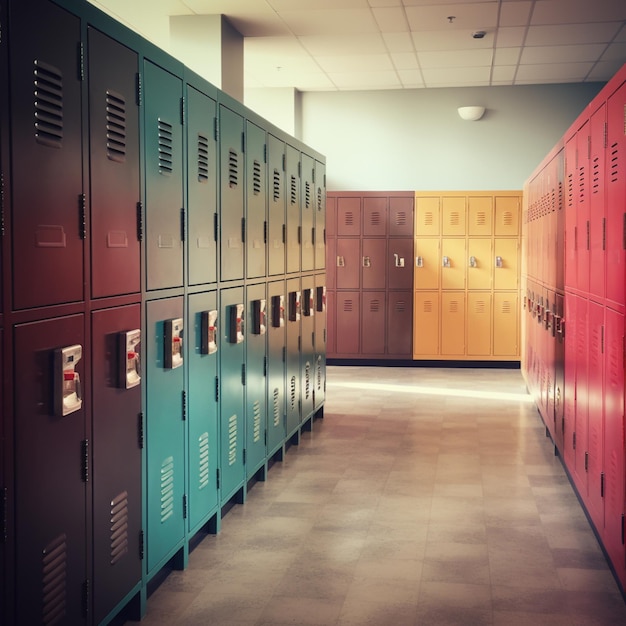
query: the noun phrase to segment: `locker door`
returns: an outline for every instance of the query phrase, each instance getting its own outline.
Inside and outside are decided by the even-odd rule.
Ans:
[[[415,235],[419,237],[426,236],[439,236],[440,232],[441,210],[439,197],[416,197],[415,202]]]
[[[468,241],[468,254],[467,285],[469,290],[488,290],[492,288],[493,275],[494,271],[493,266],[493,254],[492,239],[482,238],[470,238]]]
[[[327,358],[330,358],[337,353],[336,343],[337,327],[337,299],[335,291],[327,290],[326,295],[326,325],[327,330],[326,335],[326,352]]]
[[[336,298],[335,319],[335,331],[336,353],[342,355],[355,355],[359,353],[360,321],[359,319],[361,306],[359,292],[342,292],[340,291],[335,294]]]
[[[464,236],[466,233],[466,197],[442,197],[442,233],[444,237],[457,236]]]
[[[338,269],[337,260],[338,262],[338,257],[336,249],[336,239],[333,238],[328,240],[326,247],[327,259],[326,263],[327,281],[327,287],[334,290],[336,287],[336,276]]]
[[[242,279],[244,275],[244,185],[243,120],[242,116],[223,105],[219,105],[220,141],[220,212],[219,216],[220,228],[220,273],[222,281]]]
[[[495,237],[515,237],[519,235],[520,219],[520,200],[518,197],[504,196],[496,196],[494,200],[495,204]]]
[[[519,244],[517,239],[496,239],[494,243],[495,254],[494,267],[494,289],[499,290],[512,290],[518,288],[518,264]]]
[[[441,297],[441,354],[447,356],[463,356],[465,353],[465,329],[466,325],[465,308],[465,294],[461,292],[442,292]]]
[[[589,203],[590,235],[589,266],[590,276],[589,285],[590,293],[600,298],[605,298],[605,265],[606,217],[605,194],[606,177],[605,170],[605,139],[606,117],[606,104],[604,103],[593,114],[590,119],[590,142]]]
[[[564,335],[565,360],[564,365],[564,444],[563,449],[565,464],[572,475],[576,464],[574,442],[574,434],[576,430],[576,406],[577,346],[576,330],[578,326],[577,321],[577,298],[566,291],[564,301],[564,321],[561,322]]]
[[[468,356],[488,356],[492,354],[491,349],[492,325],[492,302],[491,293],[485,292],[472,292],[467,295],[468,299],[467,314],[467,352]]]
[[[247,120],[246,125],[246,261],[247,270],[246,274],[248,278],[264,277],[266,273],[266,250],[267,200],[267,167],[265,162],[266,132]]]
[[[146,508],[147,538],[147,574],[158,571],[180,546],[184,537],[185,525],[183,514],[183,503],[185,480],[185,430],[182,415],[183,373],[181,343],[184,339],[184,327],[182,341],[180,335],[180,321],[183,317],[183,298],[181,297],[146,302],[145,356],[146,388],[145,422],[146,426],[146,470],[147,504]]]
[[[466,253],[466,239],[457,238],[455,239],[442,239],[441,246],[441,289],[465,289],[467,256]]]
[[[518,297],[517,293],[509,292],[501,292],[499,293],[494,293],[493,336],[493,352],[494,356],[504,356],[509,357],[519,355],[519,346]]]
[[[300,173],[301,167],[300,152],[292,146],[286,145],[286,253],[287,257],[286,272],[291,273],[300,271],[301,265],[302,232],[301,219],[301,180]]]
[[[587,478],[585,457],[588,449],[588,382],[589,376],[588,361],[589,351],[588,328],[588,303],[586,299],[576,296],[576,327],[575,331],[576,351],[576,389],[575,393],[576,401],[575,426],[575,457],[574,478],[578,490],[586,501],[588,483]],[[569,331],[573,330],[570,324]]]
[[[326,218],[325,222],[326,232],[326,239],[334,238],[337,234],[337,208],[338,198],[328,195],[326,198]]]
[[[414,232],[414,197],[389,197],[389,235],[392,237],[412,237]]]
[[[301,154],[302,164],[301,168],[302,176],[301,219],[301,268],[303,272],[315,269],[314,223],[315,214],[315,189],[314,185],[315,171],[315,162],[313,158],[303,153]]]
[[[82,461],[88,450],[85,435],[85,406],[62,416],[65,382],[62,364],[54,361],[60,357],[59,349],[79,345],[84,351],[74,370],[84,382],[85,360],[89,355],[85,348],[83,315],[74,316],[19,325],[14,328],[15,414],[15,579],[20,582],[16,585],[16,624],[64,623],[71,624],[86,624],[82,603],[83,584],[87,577],[86,532],[86,465]]]
[[[141,308],[138,304],[92,312],[92,373],[93,405],[92,414],[93,551],[94,622],[101,623],[141,581],[142,572],[139,539],[142,528],[142,454],[138,436],[141,413],[141,387],[135,367],[141,353],[141,336],[135,332],[141,327]]]
[[[301,280],[302,293],[301,298],[301,358],[300,373],[301,387],[300,392],[302,421],[306,421],[312,414],[314,410],[315,336],[315,321],[316,309],[315,276],[303,276]]]
[[[283,275],[285,271],[285,179],[283,162],[285,151],[285,143],[272,135],[268,135],[268,169],[269,175],[268,226],[268,275]]]
[[[246,328],[245,394],[246,398],[246,429],[245,442],[246,476],[248,480],[252,478],[260,468],[264,466],[266,455],[267,392],[266,359],[267,353],[266,346],[268,322],[268,311],[266,289],[266,284],[247,285],[246,292],[246,309],[248,313],[248,321]]]
[[[416,257],[415,266],[415,289],[438,289],[441,269],[440,244],[440,240],[435,238],[416,238],[415,253]]]
[[[362,345],[361,353],[371,355],[385,355],[386,305],[385,291],[376,291],[374,292],[362,292],[361,347]]]
[[[413,289],[413,238],[388,239],[388,247],[389,247],[387,259],[388,276],[387,281],[389,289]]]
[[[562,321],[564,316],[564,296],[561,294],[555,294],[555,312],[552,329],[552,333],[555,343],[554,355],[555,375],[555,395],[554,399],[556,430],[556,444],[561,454],[563,454],[564,444],[564,417],[565,369],[565,350],[564,333]]]
[[[336,289],[355,289],[359,287],[360,271],[362,260],[360,256],[360,240],[355,238],[351,239],[343,238],[336,239],[336,257],[335,261],[336,267]]]
[[[432,357],[439,355],[439,331],[440,319],[439,292],[432,291],[428,292],[415,292],[414,299],[413,357],[415,359]]]
[[[267,451],[268,457],[272,456],[283,444],[285,440],[285,388],[286,364],[284,358],[284,351],[286,347],[285,288],[284,281],[273,281],[268,283],[267,305],[268,333],[268,364],[267,369],[268,387]]]
[[[564,154],[562,149],[555,158],[555,165],[556,179],[553,192],[555,196],[557,209],[556,226],[556,279],[555,284],[558,290],[563,290],[565,286],[565,270],[564,266],[565,260],[565,201],[563,196],[564,184]]]
[[[358,197],[337,197],[337,237],[358,236],[361,234],[361,199]]]
[[[216,122],[217,112],[215,100],[187,85],[187,105],[188,109],[187,138],[188,231],[187,235],[188,243],[188,280],[190,285],[215,283],[217,278],[217,145],[214,126]]]
[[[413,308],[412,295],[410,291],[404,291],[402,292],[388,292],[387,301],[388,301],[387,314],[387,354],[401,357],[410,356],[412,353],[412,336]]]
[[[77,52],[80,35],[80,20],[51,3],[37,3],[35,11],[32,2],[11,3],[10,102],[11,106],[12,214],[13,241],[20,243],[13,247],[13,308],[18,309],[83,300],[83,237],[81,227],[84,211],[83,201],[81,135],[81,84],[78,71]],[[27,41],[29,53],[21,52]]]
[[[138,66],[137,54],[94,29],[88,28],[89,57],[89,108],[91,215],[91,260],[92,294],[94,298],[140,291],[140,246],[138,237],[137,204],[140,200],[139,177],[139,110],[136,100],[136,85]]]
[[[220,330],[225,320],[219,317],[216,291],[188,295],[188,308],[187,335],[189,339],[187,348],[188,372],[187,422],[188,426],[188,530],[191,537],[216,511],[218,506],[218,497],[217,476],[219,457],[218,417],[219,413],[217,394],[218,361],[220,349]]]
[[[220,405],[220,500],[222,505],[227,502],[244,486],[245,480],[244,453],[245,441],[245,399],[244,394],[245,326],[250,320],[246,318],[250,312],[244,310],[244,291],[242,287],[221,289],[220,296],[220,319],[224,320],[221,325],[219,398]]]
[[[315,234],[314,238],[315,250],[315,269],[320,270],[325,268],[326,253],[325,249],[326,243],[326,175],[325,164],[315,160],[315,185],[316,193],[315,206],[316,208],[314,222]]]
[[[579,245],[579,234],[577,224],[577,198],[575,184],[577,172],[576,163],[576,140],[575,136],[567,141],[565,147],[565,227],[565,261],[564,265],[565,277],[565,288],[577,290],[577,249]]]
[[[326,377],[326,353],[327,317],[327,293],[325,284],[326,278],[325,274],[318,274],[315,279],[316,291],[315,334],[315,349],[316,357],[315,380],[315,410],[319,409],[323,404],[325,399]]]
[[[286,313],[287,338],[286,353],[286,438],[290,437],[298,430],[301,420],[300,362],[301,358],[300,346],[301,342],[301,299],[302,295],[299,278],[293,278],[286,281],[287,298],[285,303]]]
[[[381,238],[375,239],[369,238],[362,238],[362,245],[361,276],[361,284],[363,289],[385,289],[387,277],[386,275],[387,257],[387,238]]]
[[[362,200],[363,204],[363,235],[366,237],[383,237],[387,235],[388,209],[388,197],[369,197],[365,196]]]
[[[578,245],[576,254],[577,268],[577,288],[586,294],[589,290],[589,274],[590,268],[589,264],[590,248],[590,224],[589,185],[590,181],[589,170],[589,155],[590,125],[587,121],[578,131],[576,135],[577,153],[577,165],[575,185],[575,192],[577,196],[577,224],[578,234],[577,241]]]
[[[493,198],[488,196],[470,196],[468,199],[468,233],[470,237],[490,237],[493,233]]]

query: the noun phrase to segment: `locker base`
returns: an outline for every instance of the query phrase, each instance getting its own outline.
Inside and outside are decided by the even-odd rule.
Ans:
[[[431,368],[435,367],[442,368],[484,368],[507,369],[520,369],[520,360],[500,360],[496,361],[474,360],[433,359],[429,360],[396,359],[354,358],[332,357],[327,359],[327,365],[348,366],[398,367],[402,367]]]

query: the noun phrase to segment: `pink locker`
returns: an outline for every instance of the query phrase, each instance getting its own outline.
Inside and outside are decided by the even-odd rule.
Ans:
[[[413,237],[413,230],[414,196],[408,197],[389,197],[389,235],[392,237]]]
[[[326,237],[327,239],[336,237],[337,233],[337,206],[338,198],[328,193],[326,200],[326,218],[325,223]]]
[[[577,264],[576,288],[582,293],[589,293],[589,282],[590,230],[589,177],[590,125],[588,121],[581,126],[576,135],[577,155],[577,162],[575,188],[577,199],[577,214],[576,218],[577,238],[576,260]]]
[[[564,181],[564,150],[560,150],[554,159],[555,165],[555,182],[552,191],[556,205],[556,258],[555,285],[558,290],[563,290],[565,285],[565,214]]]
[[[412,332],[413,312],[412,291],[405,291],[403,292],[388,292],[387,323],[387,354],[390,355],[408,358],[412,353]]]
[[[566,467],[573,476],[576,462],[574,444],[574,436],[576,425],[576,371],[577,355],[576,350],[577,308],[577,298],[566,291],[564,299],[564,318],[561,322],[562,330],[564,334],[565,361],[564,368],[564,405],[563,409],[564,429],[564,443],[562,452]]]
[[[398,238],[396,239],[389,239],[387,258],[388,260],[387,265],[388,269],[387,282],[389,289],[413,289],[413,238]]]
[[[328,238],[326,244],[326,262],[327,284],[327,289],[336,289],[337,258],[336,243],[338,241],[334,238]]]
[[[376,291],[374,292],[362,292],[362,299],[361,342],[361,353],[365,354],[382,356],[385,352],[385,324],[386,326],[385,303],[386,300],[384,291]]]
[[[338,238],[336,241],[336,257],[335,261],[336,285],[337,289],[359,289],[361,261],[360,254],[360,240],[355,238]]]
[[[348,292],[347,291],[336,292],[335,318],[336,326],[335,341],[337,354],[342,356],[351,355],[357,355],[359,352],[360,336],[360,293],[357,291]]]
[[[576,329],[569,325],[569,332],[575,334],[575,359],[576,363],[575,392],[575,424],[574,435],[575,449],[574,453],[575,463],[572,474],[577,487],[584,500],[587,496],[587,483],[586,458],[588,447],[588,353],[589,349],[588,336],[588,301],[584,298],[576,296]]]
[[[337,197],[337,237],[355,236],[359,236],[361,231],[361,197]]]
[[[606,234],[605,199],[605,141],[606,107],[604,102],[593,114],[590,119],[590,150],[589,173],[589,205],[590,209],[589,218],[589,269],[590,273],[589,288],[591,294],[602,300],[605,296],[605,242]]]
[[[552,333],[554,344],[554,374],[555,378],[554,397],[555,425],[556,423],[555,436],[555,442],[561,454],[564,446],[564,389],[564,330],[563,326],[564,306],[564,295],[556,293],[555,296],[554,314],[552,322]]]
[[[363,238],[362,243],[361,266],[361,287],[364,289],[385,289],[386,285],[387,245],[387,238]]]
[[[369,197],[365,196],[363,199],[363,235],[366,237],[372,237],[376,236],[385,237],[387,234],[387,216],[388,212],[387,205],[387,197]]]
[[[577,178],[576,157],[576,137],[575,135],[566,142],[565,149],[565,270],[564,274],[565,280],[565,288],[573,290],[577,288],[577,261],[576,257],[577,239],[577,206],[576,183]]]
[[[545,372],[546,384],[545,388],[546,424],[549,429],[552,438],[556,445],[556,425],[555,398],[555,338],[552,331],[554,321],[555,295],[551,290],[546,290],[546,294],[544,318],[542,326],[542,333],[544,344]]]

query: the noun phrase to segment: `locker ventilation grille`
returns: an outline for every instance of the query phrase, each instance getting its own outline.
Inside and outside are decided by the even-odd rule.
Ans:
[[[476,225],[479,226],[485,226],[487,223],[487,217],[485,212],[483,211],[479,211],[476,216]]]
[[[379,211],[373,211],[370,216],[370,225],[373,226],[379,226],[381,223],[381,215]]]
[[[450,215],[450,225],[453,226],[459,226],[461,222],[460,213],[457,211],[452,211]]]
[[[280,424],[280,419],[281,415],[280,408],[280,392],[279,388],[275,388],[273,392],[273,426],[277,428]]]
[[[63,81],[62,72],[53,66],[35,60],[34,67],[34,95],[35,135],[37,142],[55,148],[61,148],[63,137]]]
[[[424,225],[427,226],[432,226],[434,223],[434,215],[432,211],[426,211],[424,215]]]
[[[305,379],[305,399],[308,400],[311,396],[311,367],[309,362],[307,361],[305,365],[304,373]]]
[[[297,202],[297,183],[296,178],[293,174],[290,178],[290,201],[291,205],[295,205]]]
[[[110,160],[117,162],[125,162],[126,158],[126,102],[123,96],[107,90],[106,95],[106,102],[107,156]]]
[[[351,211],[346,211],[344,214],[344,225],[347,226],[353,226],[354,224],[354,213]]]
[[[159,118],[158,121],[158,164],[160,174],[169,175],[173,172],[173,128],[171,124]]]
[[[433,304],[432,300],[425,300],[423,303],[423,312],[429,314],[433,312]]]
[[[259,195],[262,189],[261,178],[261,166],[258,160],[254,160],[253,165],[253,191],[254,195]]]
[[[160,518],[161,523],[165,522],[174,514],[174,458],[171,456],[163,460],[160,469],[160,487],[161,491]]]
[[[296,377],[292,375],[290,382],[290,403],[291,411],[294,411],[296,407]]]
[[[407,305],[406,301],[401,300],[397,300],[395,304],[395,311],[398,313],[403,313],[407,311]]]
[[[43,575],[42,579],[43,587],[43,605],[42,622],[47,626],[51,626],[60,622],[66,616],[67,586],[67,535],[62,534],[45,547],[43,551]]]
[[[345,299],[343,303],[343,308],[344,312],[352,312],[353,310],[353,300],[349,299]]]
[[[209,485],[209,437],[208,432],[204,432],[199,436],[198,441],[199,462],[198,483],[198,490],[201,490],[205,488]]]
[[[323,387],[322,378],[322,374],[323,364],[321,355],[318,355],[316,362],[316,387],[318,391],[322,391]]]
[[[594,195],[599,193],[600,189],[600,170],[599,157],[596,156],[593,160],[592,173],[592,192]]]
[[[502,216],[502,221],[503,225],[509,227],[513,225],[514,221],[514,217],[512,212],[510,211],[505,211]]]
[[[236,463],[237,451],[237,421],[238,423],[237,415],[233,414],[228,421],[228,465],[231,466]]]
[[[273,178],[273,199],[275,203],[280,199],[281,195],[280,191],[281,189],[281,177],[280,172],[276,169],[274,169]]]
[[[586,176],[585,167],[580,167],[578,172],[579,180],[579,198],[580,202],[584,202],[585,197],[586,185],[585,186],[586,180]]]
[[[369,308],[371,313],[376,313],[380,312],[381,308],[381,301],[378,299],[372,299],[370,302],[370,306]]]
[[[228,158],[228,177],[229,185],[232,189],[238,185],[238,156],[236,151],[230,148]]]
[[[257,399],[253,404],[253,442],[256,443],[261,440],[261,408],[260,403]]]
[[[396,226],[402,227],[406,226],[407,222],[408,222],[407,215],[405,211],[399,211],[396,215]]]
[[[312,205],[311,188],[309,181],[306,181],[305,186],[305,209],[310,209]]]
[[[620,156],[618,142],[611,144],[611,155],[610,178],[610,182],[614,183],[619,181],[619,177],[618,175],[619,169]]]
[[[573,207],[574,194],[573,189],[573,176],[572,174],[568,174],[567,179],[568,190],[567,205],[569,207]]]
[[[113,499],[111,503],[110,519],[111,523],[111,565],[117,563],[124,555],[128,553],[128,493],[124,491]]]
[[[483,300],[476,300],[474,303],[474,313],[479,314],[485,314],[487,310],[487,306],[485,301]]]
[[[509,314],[511,313],[513,309],[511,301],[505,300],[501,302],[501,313],[505,314]]]
[[[198,162],[198,181],[202,183],[208,182],[209,178],[209,141],[207,137],[200,134],[198,134],[197,150]]]
[[[449,312],[452,313],[456,313],[460,311],[459,302],[456,300],[453,300],[449,301]]]
[[[323,199],[322,190],[319,186],[317,189],[317,208],[318,212],[323,210]]]

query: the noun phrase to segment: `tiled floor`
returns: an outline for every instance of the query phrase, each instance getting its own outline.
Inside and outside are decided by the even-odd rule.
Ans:
[[[149,600],[145,625],[208,625],[251,626],[291,624],[400,626],[417,625],[589,626],[626,624],[626,607],[595,538],[550,443],[534,406],[529,401],[519,370],[328,367],[326,414],[270,471],[266,482],[253,485],[245,505],[237,505],[224,517],[221,534],[206,537],[191,554],[187,571],[173,571]]]

